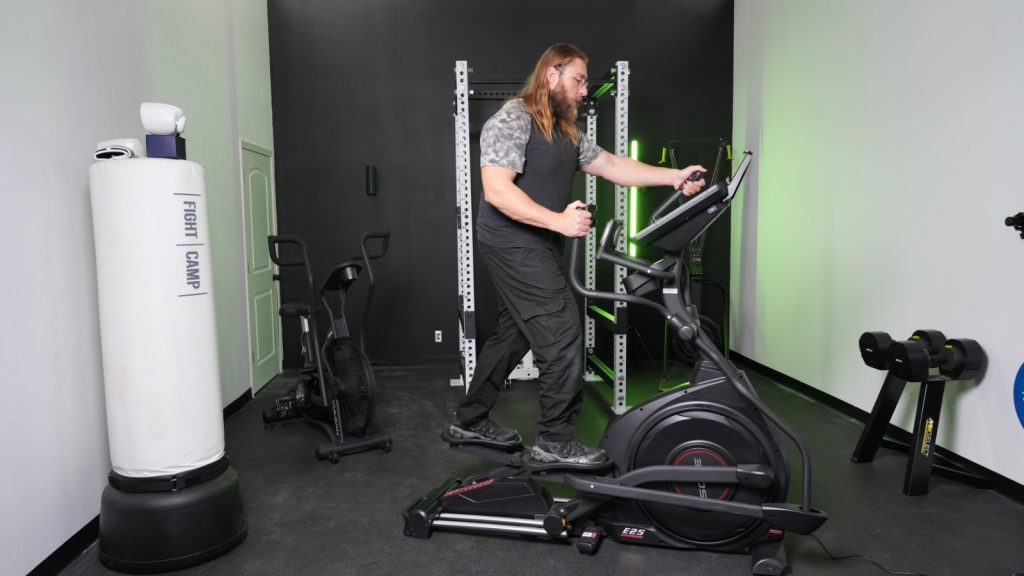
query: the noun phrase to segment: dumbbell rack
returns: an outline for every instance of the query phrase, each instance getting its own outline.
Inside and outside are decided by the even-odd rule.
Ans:
[[[893,343],[887,334],[878,332],[866,333],[859,339],[862,356],[869,366],[888,371],[879,394],[850,459],[858,464],[872,462],[880,446],[909,454],[903,485],[903,494],[910,496],[927,495],[931,473],[981,488],[991,488],[990,481],[967,470],[937,453],[936,445],[941,407],[946,382],[970,379],[978,372],[983,356],[980,346],[972,340],[946,340],[942,333],[934,330],[918,330],[909,341]],[[887,428],[908,381],[922,383],[918,399],[911,444],[906,444],[885,438]],[[935,374],[932,367],[940,367],[940,372]]]

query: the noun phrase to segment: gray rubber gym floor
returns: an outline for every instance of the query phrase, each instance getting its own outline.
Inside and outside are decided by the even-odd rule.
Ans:
[[[337,465],[314,461],[313,448],[322,434],[298,420],[264,430],[260,416],[262,408],[289,388],[285,378],[276,379],[226,422],[227,451],[241,479],[249,526],[248,538],[231,552],[206,564],[174,573],[182,575],[382,575],[386,574],[475,576],[541,574],[632,575],[670,574],[716,576],[749,574],[749,556],[649,548],[605,542],[596,556],[584,556],[565,543],[439,532],[426,541],[403,536],[401,512],[406,505],[450,477],[461,477],[492,468],[485,462],[449,449],[438,437],[461,393],[448,385],[457,367],[377,367],[378,403],[375,428],[388,430],[394,440],[391,453],[376,451],[344,457]],[[866,554],[889,570],[933,576],[1005,576],[1024,571],[1024,507],[997,494],[933,476],[928,496],[911,498],[900,494],[906,456],[882,449],[873,464],[852,464],[849,459],[862,424],[748,371],[762,398],[803,434],[814,459],[813,504],[831,517],[816,534],[835,555]],[[786,539],[791,575],[868,575],[886,573],[864,560],[834,561],[810,538],[792,535]],[[520,381],[504,392],[493,417],[502,424],[518,427],[531,442],[537,405],[535,384]],[[588,394],[580,429],[581,438],[594,444],[606,420],[595,390]],[[95,543],[61,573],[67,576],[113,574],[99,563]],[[658,374],[631,379],[631,404],[657,392]],[[792,486],[790,500],[796,501],[799,486]],[[677,380],[688,380],[688,374],[679,371]],[[799,477],[796,460],[792,475]]]

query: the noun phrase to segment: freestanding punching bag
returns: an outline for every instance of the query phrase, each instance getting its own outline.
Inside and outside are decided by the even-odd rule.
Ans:
[[[154,158],[131,158],[96,162],[89,170],[97,266],[100,322],[108,432],[112,470],[102,495],[99,522],[99,558],[106,567],[125,572],[157,572],[193,566],[225,553],[245,538],[247,528],[236,471],[229,465],[225,450],[203,167],[191,161]]]

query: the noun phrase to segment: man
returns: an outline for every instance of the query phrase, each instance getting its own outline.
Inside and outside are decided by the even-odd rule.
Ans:
[[[544,462],[599,463],[608,458],[601,449],[584,447],[575,437],[574,426],[581,407],[584,364],[581,323],[576,303],[562,270],[562,239],[586,236],[593,220],[582,201],[570,202],[575,172],[581,170],[624,186],[671,186],[693,196],[704,184],[704,180],[687,181],[692,173],[705,168],[696,165],[679,170],[653,166],[603,151],[576,129],[577,105],[587,93],[587,56],[575,46],[557,43],[542,54],[519,97],[505,103],[501,110],[486,122],[481,133],[481,175],[484,192],[479,205],[477,228],[479,250],[490,271],[499,296],[497,326],[480,353],[471,386],[455,412],[450,431],[454,436],[513,444],[521,441],[517,431],[499,426],[488,417],[501,385],[528,350],[532,350],[539,369],[540,403],[538,435],[531,455]]]

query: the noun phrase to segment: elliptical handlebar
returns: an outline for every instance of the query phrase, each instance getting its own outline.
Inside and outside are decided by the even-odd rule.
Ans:
[[[633,295],[591,290],[584,286],[577,275],[578,267],[580,238],[572,238],[570,249],[569,276],[570,285],[574,291],[588,298],[620,301],[649,307],[654,309],[665,318],[672,317],[667,308],[651,300]],[[660,278],[672,278],[673,274],[651,269],[651,263],[607,249],[607,245],[613,240],[621,223],[616,220],[611,220],[606,225],[597,254],[598,259],[607,261]]]
[[[683,189],[679,188],[671,194],[655,209],[650,218],[649,223],[652,224],[659,219],[673,207],[683,195]]]
[[[606,224],[596,255],[599,260],[607,261],[650,276],[670,281],[675,276],[668,271],[654,269],[650,262],[618,252],[611,248],[621,226],[621,220],[611,220]]]
[[[801,508],[806,511],[811,511],[811,465],[809,452],[800,436],[780,417],[760,400],[753,391],[746,388],[738,371],[718,350],[699,328],[693,327],[693,343],[726,377],[743,396],[760,409],[766,418],[794,442],[801,457],[802,465]],[[651,300],[633,295],[591,290],[584,287],[577,276],[579,253],[579,238],[573,238],[570,249],[569,280],[574,291],[588,298],[618,301],[654,308],[670,323],[670,330],[678,335],[687,327],[687,322],[677,315],[672,314],[668,308]],[[653,269],[651,264],[641,259],[625,255],[610,248],[622,223],[612,219],[606,225],[601,237],[597,253],[597,259],[614,263],[658,279],[671,280],[675,278],[675,273]],[[677,266],[686,266],[681,262]],[[688,278],[681,281],[688,283]]]

